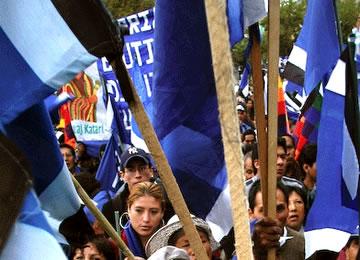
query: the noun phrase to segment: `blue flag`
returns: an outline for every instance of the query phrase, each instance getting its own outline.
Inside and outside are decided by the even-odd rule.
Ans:
[[[1,14],[0,45],[0,67],[3,77],[1,87],[9,91],[2,91],[2,96],[0,108],[0,114],[1,122],[8,122],[15,118],[18,114],[54,92],[63,83],[70,81],[76,74],[80,70],[84,69],[97,58],[92,55],[90,55],[64,21],[51,2],[44,4],[40,1],[18,1],[14,2],[5,0],[0,3]],[[23,39],[26,34],[26,41]],[[22,15],[26,12],[26,16]]]
[[[243,73],[242,73],[239,85],[239,89],[244,97],[247,97],[249,94],[249,77],[251,72],[251,68],[249,63],[246,63]]]
[[[353,231],[359,223],[358,211],[354,206],[358,201],[359,161],[359,119],[358,114],[359,108],[358,101],[356,76],[354,76],[355,80],[353,80],[349,71],[350,67],[350,60],[347,55],[346,49],[341,58],[338,62],[331,75],[328,83],[324,91],[320,123],[318,133],[317,164],[317,173],[316,196],[308,215],[305,228],[306,253],[306,257],[311,256],[317,250],[327,250],[339,252],[345,245]],[[350,121],[349,114],[355,114]],[[353,102],[348,99],[353,97]]]
[[[206,21],[204,3],[200,1],[180,1],[158,0],[156,4],[156,24],[154,52],[155,58],[154,64],[153,109],[153,125],[190,211],[197,216],[217,224],[223,228],[226,233],[232,225],[229,201],[219,201],[227,184],[227,179],[224,161],[224,156],[218,110],[207,25]]]
[[[59,222],[76,213],[80,208],[80,203],[76,192],[70,178],[70,173],[61,154],[55,137],[47,110],[44,104],[41,103],[28,109],[10,123],[4,126],[3,130],[9,139],[11,139],[25,154],[31,165],[31,169],[35,192],[41,204],[42,210],[48,212],[51,219],[55,219]],[[29,218],[34,218],[34,223],[37,223],[35,216],[31,212],[30,206],[27,206],[27,210],[23,213],[30,216],[24,217],[25,221]],[[47,226],[43,220],[39,220],[42,225]],[[45,233],[38,231],[40,238]],[[36,202],[29,205],[38,207]],[[53,235],[48,232],[46,236]],[[41,229],[41,227],[36,227],[36,229]],[[18,222],[22,222],[21,218]],[[32,223],[25,223],[28,225]]]
[[[15,246],[9,241],[4,251],[8,254],[2,258],[16,259],[17,254],[14,250],[25,253],[27,259],[65,259],[64,253],[59,248],[52,251],[54,240],[49,239],[57,230],[52,234],[46,222],[51,219],[53,223],[61,221],[77,212],[80,207],[80,203],[63,158],[60,153],[56,138],[43,100],[85,68],[95,61],[96,57],[115,53],[120,44],[115,33],[116,29],[110,18],[106,13],[100,1],[81,0],[77,1],[61,1],[21,0],[17,1],[5,0],[0,2],[0,67],[3,77],[1,88],[0,107],[0,130],[22,150],[31,165],[31,170],[34,187],[34,192],[29,193],[24,205],[22,213],[15,226],[15,232],[20,231],[23,244],[16,239]],[[42,212],[46,212],[46,220],[38,207],[40,203]]]
[[[9,238],[8,237],[7,245],[0,254],[1,259],[24,259],[24,252],[26,252],[26,259],[42,259],[46,256],[52,259],[67,259],[64,254],[58,242],[54,237],[54,233],[49,225],[47,220],[40,207],[40,204],[34,191],[32,190],[27,193],[23,206],[16,223],[15,223]],[[35,248],[38,250],[33,250]]]
[[[330,70],[334,67],[340,55],[340,51],[336,28],[336,19],[333,0],[328,0],[321,1],[315,0],[309,0],[307,3],[307,9],[303,26],[291,53],[285,70],[285,78],[300,86],[304,86],[306,94],[308,94],[317,86],[320,81],[325,80],[325,83],[330,74]]]
[[[120,119],[119,111],[117,110],[112,97],[108,97],[108,104],[110,105],[113,112],[112,132],[111,137],[107,144],[99,166],[96,175],[96,179],[100,182],[101,190],[109,191],[114,195],[121,185],[121,183],[118,174],[120,170],[120,156],[122,152],[121,149],[121,143],[119,135],[121,127],[120,123],[122,122]]]

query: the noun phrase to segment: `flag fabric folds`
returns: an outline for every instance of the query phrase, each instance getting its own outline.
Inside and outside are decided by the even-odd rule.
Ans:
[[[347,49],[345,50],[336,65],[324,90],[324,94],[318,136],[317,161],[317,175],[316,196],[313,204],[309,212],[305,228],[306,257],[311,256],[315,251],[325,249],[337,252],[341,250],[358,224],[358,211],[350,206],[357,203],[357,188],[359,177],[359,163],[358,154],[359,120],[358,113],[359,109],[357,92],[358,90],[356,75],[352,81],[350,69],[350,60]],[[348,115],[350,107],[353,110],[351,120]],[[348,102],[351,95],[353,102]]]
[[[251,25],[257,22],[266,16],[265,4],[263,0],[227,0],[226,3],[227,5],[226,10],[228,21],[228,26],[230,38],[230,42],[231,46],[232,46],[243,39],[245,29]]]
[[[52,259],[67,259],[58,242],[54,237],[54,234],[45,217],[45,216],[41,210],[40,204],[33,189],[27,195],[23,204],[23,207],[17,221],[13,227],[12,231],[6,245],[7,245],[1,253],[0,258],[5,260],[16,259],[23,259],[26,254],[26,259],[42,259],[46,256]],[[38,250],[31,250],[35,248]]]
[[[74,72],[83,69],[96,59],[93,55],[89,54],[68,27],[51,2],[44,4],[40,1],[7,1],[1,1],[0,6],[1,13],[0,48],[2,51],[0,55],[0,68],[4,76],[2,86],[12,89],[9,91],[3,91],[3,96],[0,108],[1,121],[6,123],[12,120],[21,112],[53,93],[61,84],[70,80],[75,76]]]
[[[58,146],[48,113],[43,101],[49,95],[95,61],[96,57],[109,56],[120,51],[122,46],[115,24],[103,7],[101,2],[88,0],[70,1],[59,0],[49,1],[32,0],[28,1],[21,0],[17,1],[5,0],[0,2],[0,67],[3,77],[1,88],[2,92],[0,99],[0,130],[23,151],[30,163],[34,189],[28,196],[19,219],[14,227],[15,242],[10,238],[4,250],[10,259],[23,258],[25,251],[27,259],[49,258],[54,259],[64,259],[64,255],[58,245],[56,250],[56,243],[52,236],[57,234],[58,223],[77,212],[80,208],[80,203],[68,170]],[[18,246],[19,236],[17,232],[21,232],[21,240],[26,243],[26,250],[21,250]],[[48,224],[51,219],[51,232]],[[14,250],[21,252],[21,257]],[[40,202],[42,212],[38,208]]]
[[[202,1],[178,1],[158,0],[156,4],[156,24],[154,52],[155,58],[154,64],[153,109],[153,125],[190,211],[195,215],[211,222],[215,222],[224,229],[226,234],[232,225],[229,201],[219,199],[225,196],[223,192],[226,186],[227,182],[220,126],[218,116],[217,100],[214,79],[204,4]],[[173,28],[169,32],[168,28]]]
[[[302,29],[291,52],[285,69],[284,76],[290,81],[305,88],[306,93],[309,94],[313,88],[315,88],[320,81],[329,76],[329,72],[335,65],[340,53],[340,49],[337,36],[336,27],[336,19],[333,0],[327,0],[322,1],[314,0],[309,0],[307,3],[307,9]]]
[[[110,96],[108,99],[108,105],[113,112],[112,133],[110,139],[106,145],[105,150],[100,162],[96,175],[96,179],[100,182],[101,190],[108,191],[112,192],[114,195],[120,186],[120,180],[118,174],[120,170],[120,156],[122,152],[121,147],[121,142],[119,136],[120,129],[119,120],[120,115],[115,106],[114,101]]]
[[[78,210],[80,206],[76,191],[73,186],[67,167],[61,154],[54,133],[46,107],[42,102],[34,106],[27,110],[10,123],[4,126],[5,135],[17,145],[25,154],[31,165],[31,169],[33,180],[35,190],[41,203],[42,209],[48,211],[54,219],[63,219],[73,214]]]

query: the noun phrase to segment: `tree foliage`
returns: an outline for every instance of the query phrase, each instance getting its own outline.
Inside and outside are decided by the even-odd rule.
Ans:
[[[140,12],[146,10],[155,6],[155,0],[103,0],[103,1],[105,5],[109,10],[113,16],[114,18],[118,18],[126,16],[132,14]]]
[[[292,47],[301,29],[306,9],[306,0],[282,0],[280,8],[280,38],[279,55],[283,57],[289,55],[292,49]],[[341,1],[337,1],[337,10],[342,36],[342,41],[346,43],[348,35],[351,33],[352,28],[354,27],[360,12],[360,2],[356,0],[343,0]],[[233,49],[233,58],[235,66],[242,66],[244,62],[243,57],[243,52],[247,44],[237,44]],[[267,45],[268,41],[267,36],[268,27],[267,22],[267,17],[260,22],[260,25],[266,30],[262,36],[262,55],[264,62],[267,58]]]
[[[293,45],[301,29],[306,9],[306,0],[281,0],[280,9],[280,37],[279,56],[288,56],[290,53]],[[337,5],[338,15],[341,27],[343,42],[346,42],[347,38],[355,24],[360,11],[360,2],[357,0],[337,0]],[[145,10],[155,6],[155,0],[102,0],[115,18],[119,18]],[[244,65],[244,60],[243,53],[246,47],[248,41],[245,39],[233,47],[232,54],[235,67],[242,66]],[[267,36],[268,27],[267,22],[267,17],[260,22],[260,23],[264,30],[262,37],[262,57],[265,62],[267,55],[267,45],[268,41]]]
[[[357,0],[344,0],[337,4],[339,21],[340,21],[341,28],[342,40],[344,43],[346,42],[348,37],[351,32],[352,28],[354,28],[358,17],[360,13],[360,2]]]

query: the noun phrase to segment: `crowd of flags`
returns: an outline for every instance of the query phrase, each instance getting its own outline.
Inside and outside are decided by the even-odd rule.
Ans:
[[[91,48],[98,44],[78,33],[85,28],[76,28],[76,21],[67,19],[60,0],[56,6],[51,2],[43,3],[39,0],[31,0],[32,9],[27,8],[29,2],[4,0],[0,4],[0,49],[5,51],[0,52],[0,68],[3,74],[2,93],[0,104],[0,130],[24,152],[31,164],[31,170],[34,186],[26,196],[23,208],[15,225],[7,246],[1,254],[1,258],[10,259],[24,248],[30,259],[37,259],[39,252],[30,250],[37,246],[19,238],[19,229],[22,237],[40,235],[30,241],[47,241],[48,253],[52,258],[65,259],[57,242],[66,243],[57,230],[61,221],[80,210],[80,202],[70,179],[68,170],[60,153],[49,115],[44,100],[60,87],[99,58],[107,54]],[[351,48],[342,50],[337,37],[335,13],[333,1],[322,1],[310,0],[302,29],[290,55],[284,73],[287,83],[285,88],[279,78],[278,91],[279,130],[281,134],[289,133],[288,117],[297,119],[294,135],[297,142],[296,157],[307,143],[318,144],[317,168],[317,196],[308,216],[305,231],[307,257],[322,249],[338,251],[342,248],[359,221],[357,199],[359,176],[359,122],[358,85]],[[219,229],[218,238],[226,234],[232,225],[221,135],[204,6],[203,2],[157,0],[156,5],[156,28],[154,38],[154,75],[150,99],[138,65],[132,67],[132,76],[189,208],[192,213],[210,222],[213,228]],[[107,110],[112,111],[111,132],[96,177],[100,181],[102,189],[115,193],[120,184],[117,175],[120,166],[119,156],[124,146],[134,144],[130,127],[131,116],[122,99],[115,99],[107,89],[103,93]],[[227,11],[231,45],[240,41],[247,27],[266,15],[264,1],[243,1],[227,0]],[[239,84],[243,96],[248,96],[251,67],[247,62]],[[68,95],[57,104],[75,97]],[[67,117],[67,126],[71,127],[71,119]],[[88,32],[90,36],[100,26]],[[102,37],[103,41],[108,43],[109,37]],[[289,103],[295,114],[289,113]]]

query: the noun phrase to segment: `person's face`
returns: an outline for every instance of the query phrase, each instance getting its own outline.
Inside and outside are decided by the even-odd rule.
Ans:
[[[277,189],[276,192],[276,217],[280,222],[283,228],[284,225],[285,227],[287,217],[288,215],[287,202],[286,202],[284,193],[281,190]],[[256,194],[255,199],[255,203],[254,210],[250,212],[250,217],[252,218],[259,219],[263,217],[264,217],[264,211],[261,191],[260,191]]]
[[[161,202],[153,197],[146,195],[141,197],[140,197],[134,201],[132,205],[128,208],[128,212],[131,223],[131,225],[138,235],[146,240],[155,232],[160,225],[161,221],[163,217],[163,210],[161,207]]]
[[[250,158],[246,158],[244,162],[244,167],[245,179],[247,180],[253,177],[254,177],[255,173],[254,175],[254,169],[252,163],[252,159]]]
[[[288,211],[289,211],[287,219],[287,225],[295,230],[299,231],[301,227],[303,224],[305,216],[305,206],[304,202],[301,197],[297,192],[293,191],[292,191],[289,196],[288,205]]]
[[[82,143],[77,143],[75,149],[76,157],[79,158],[83,157],[86,153],[86,148],[84,144]]]
[[[247,99],[246,105],[249,110],[248,111],[253,108],[254,105],[253,100],[249,99],[248,101]]]
[[[63,148],[60,148],[61,153],[64,159],[69,170],[72,170],[75,166],[75,158],[72,153],[72,152],[69,148],[65,147],[61,147]]]
[[[84,258],[82,259],[87,260],[106,260],[105,256],[102,253],[101,254],[93,243],[90,242],[86,244],[83,250],[83,254]]]
[[[357,238],[351,241],[349,247],[347,247],[345,251],[346,257],[347,260],[356,260],[359,248],[359,242]]]
[[[175,247],[182,249],[183,249],[187,252],[190,257],[191,260],[195,260],[196,259],[194,251],[190,248],[190,244],[185,234],[184,234],[177,239],[175,243]],[[208,238],[207,234],[202,231],[198,230],[199,235],[203,245],[210,260],[211,258],[212,260],[212,251],[210,242]]]
[[[295,156],[295,148],[291,138],[288,136],[283,136],[282,139],[283,137],[286,141],[287,155],[289,157],[290,157],[294,158]]]
[[[255,141],[255,136],[253,134],[249,134],[244,136],[244,142],[242,143],[247,144],[253,144]]]
[[[263,207],[262,194],[260,190],[259,192],[257,192],[255,196],[255,201],[254,208],[250,213],[250,217],[252,218],[259,219],[263,217],[264,217],[264,209]]]
[[[285,172],[286,154],[284,148],[281,146],[277,146],[277,159],[276,164],[277,178],[281,178],[285,173]]]
[[[247,115],[245,111],[240,111],[239,109],[238,114],[239,121],[243,122],[247,117]]]
[[[145,161],[140,158],[132,158],[128,163],[124,170],[125,171],[121,173],[123,179],[128,185],[130,192],[132,188],[135,184],[146,181],[149,181],[153,175],[153,172],[151,168]]]
[[[279,189],[277,189],[276,194],[276,217],[280,222],[283,228],[286,224],[286,222],[288,215],[288,207],[286,198],[283,192]]]

